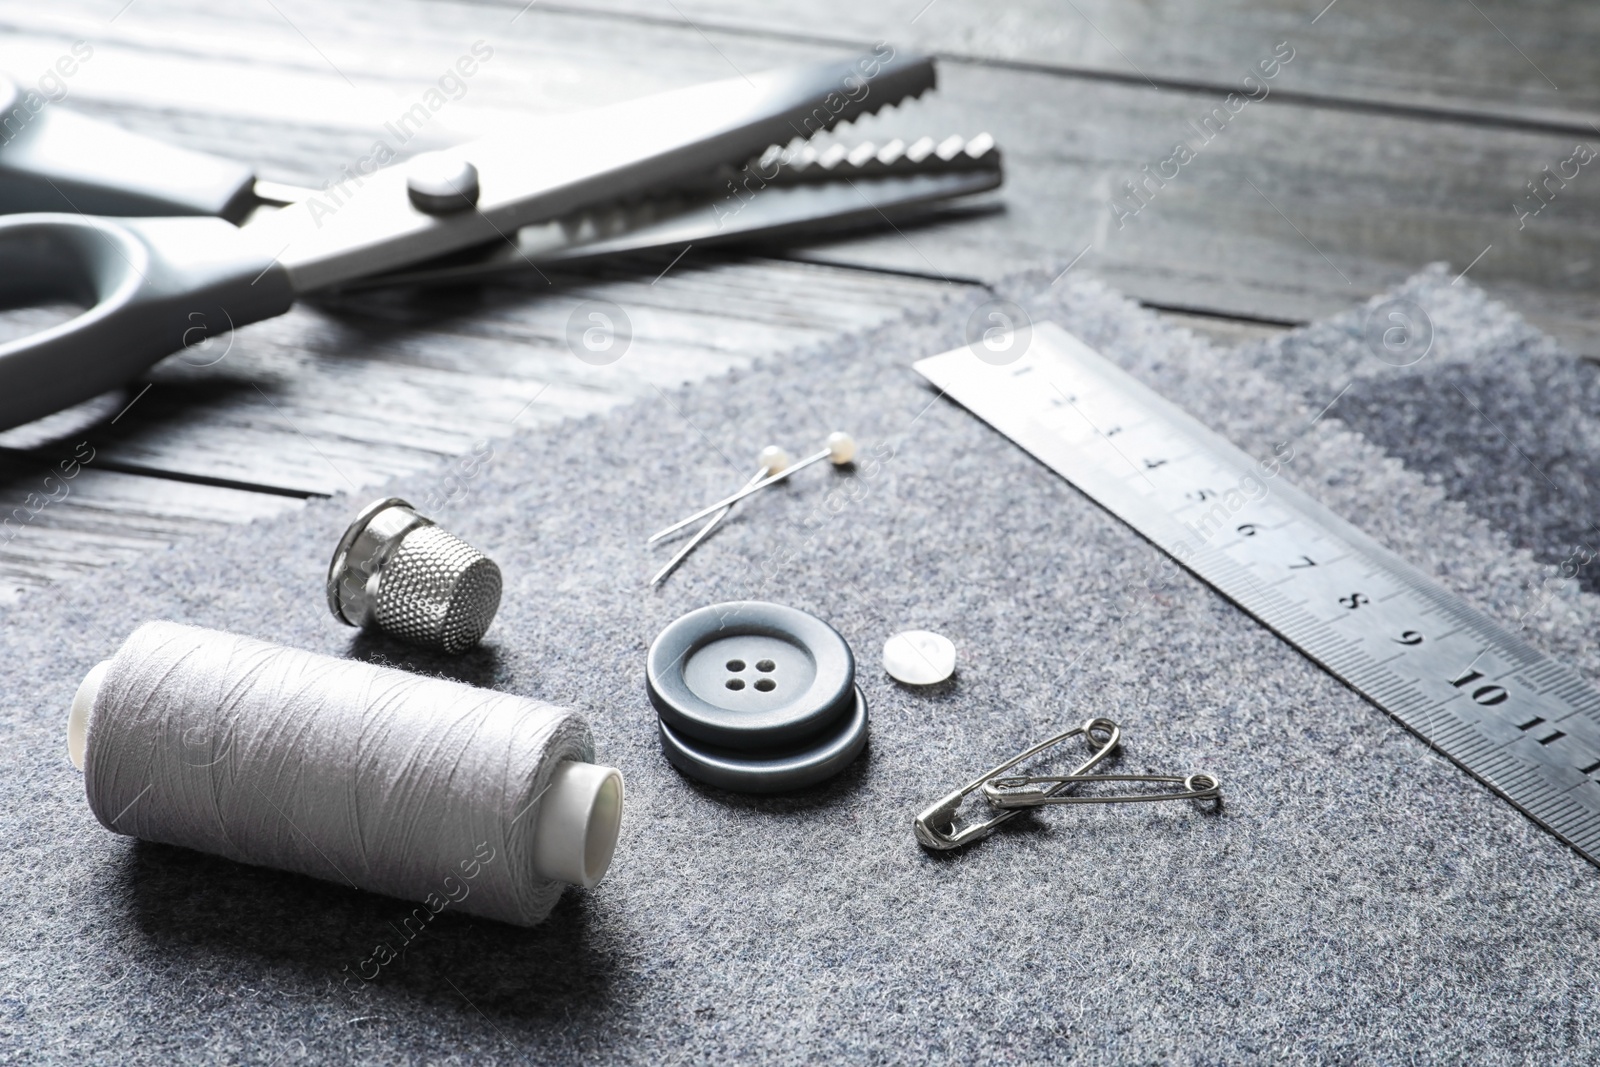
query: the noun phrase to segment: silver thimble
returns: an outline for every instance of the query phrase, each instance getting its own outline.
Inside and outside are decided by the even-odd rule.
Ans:
[[[503,580],[498,566],[479,551],[417,513],[407,501],[388,497],[364,507],[341,538],[331,561],[327,583],[328,606],[336,618],[348,625],[379,630],[401,640],[453,654],[462,652],[478,642],[491,624],[500,603]]]

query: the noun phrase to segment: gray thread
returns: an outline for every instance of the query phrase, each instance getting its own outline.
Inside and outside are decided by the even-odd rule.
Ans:
[[[195,849],[249,864],[278,868],[409,900],[424,900],[487,841],[497,858],[483,865],[458,910],[522,925],[535,925],[549,913],[563,887],[532,870],[535,817],[528,817],[560,760],[592,760],[590,730],[574,712],[528,699],[274,645],[241,636],[165,622],[149,622],[134,631],[112,659],[89,718],[84,778],[90,807],[108,830]]]

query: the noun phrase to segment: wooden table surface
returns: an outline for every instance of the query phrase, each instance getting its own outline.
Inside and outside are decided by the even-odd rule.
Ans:
[[[289,315],[239,331],[225,357],[172,357],[130,388],[0,436],[1,600],[178,543],[202,530],[284,512],[320,495],[363,492],[520,430],[546,432],[571,414],[591,412],[888,319],[912,303],[1032,267],[1092,274],[1179,321],[1228,341],[1265,335],[1349,307],[1433,261],[1446,261],[1585,355],[1600,351],[1595,240],[1600,233],[1600,162],[1570,163],[1579,145],[1600,151],[1600,6],[1503,0],[1079,0],[985,3],[978,0],[775,0],[761,5],[722,0],[449,0],[255,0],[225,5],[186,0],[17,0],[0,4],[0,69],[30,84],[80,40],[93,47],[57,103],[175,143],[249,162],[263,178],[323,187],[478,41],[493,55],[403,151],[404,155],[490,132],[514,117],[580,109],[659,90],[891,44],[940,56],[940,90],[841,130],[843,140],[991,132],[1005,154],[1006,186],[979,206],[924,223],[741,256],[695,249],[674,265],[653,258],[472,288],[373,292],[305,303]],[[574,307],[596,297],[625,308],[635,339],[621,363],[595,368],[572,357],[563,338]],[[1173,156],[1178,141],[1199,148],[1139,206],[1125,188]],[[0,337],[19,335],[68,313],[51,307],[0,314]],[[1202,137],[1196,131],[1233,92],[1254,98]],[[71,482],[45,480],[52,465],[93,454]],[[1287,57],[1269,82],[1246,80],[1274,57]],[[718,441],[735,455],[753,442]]]

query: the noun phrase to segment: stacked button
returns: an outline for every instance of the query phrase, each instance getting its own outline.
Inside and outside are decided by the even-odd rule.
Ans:
[[[662,631],[650,648],[647,660],[647,690],[656,710],[663,753],[684,775],[735,792],[770,793],[808,787],[839,773],[857,757],[866,744],[868,710],[864,695],[855,682],[855,658],[843,637],[827,623],[803,611],[773,603],[746,601],[706,606],[681,617]]]

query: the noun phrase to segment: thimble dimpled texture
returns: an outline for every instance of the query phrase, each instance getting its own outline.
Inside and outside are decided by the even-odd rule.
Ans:
[[[433,524],[409,531],[383,571],[375,603],[375,618],[381,629],[399,638],[454,654],[471,647],[485,634],[498,609],[502,588],[501,572],[495,563],[467,543]]]

